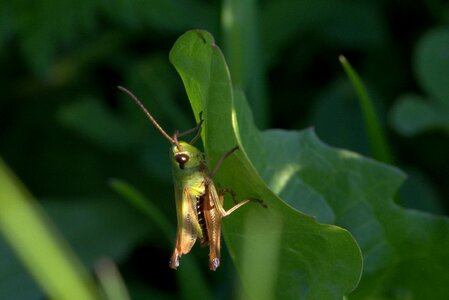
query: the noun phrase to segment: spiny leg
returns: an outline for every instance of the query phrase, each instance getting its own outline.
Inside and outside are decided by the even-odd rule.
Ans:
[[[211,178],[207,178],[205,182],[206,200],[205,212],[206,214],[206,223],[208,227],[209,241],[210,250],[209,265],[211,270],[216,270],[220,264],[220,233],[221,221],[223,217],[227,216],[242,206],[249,202],[254,201],[262,203],[259,199],[246,199],[236,204],[228,210],[225,210],[223,206],[224,200],[224,194],[227,192],[231,192],[231,190],[220,190],[219,194],[212,182]]]
[[[262,207],[267,208],[267,206],[261,200],[252,198],[245,199],[241,201],[236,203],[234,206],[227,210],[225,210],[223,206],[224,200],[224,193],[220,191],[219,198],[219,202],[215,201],[214,200],[214,204],[220,213],[222,217],[225,217],[229,215],[236,210],[242,206],[250,202],[255,202],[261,205]]]
[[[214,195],[219,196],[213,199],[209,199],[213,201],[208,201],[207,207],[209,216],[209,220],[214,220],[213,225],[214,230],[209,230],[210,239],[209,242],[209,266],[210,270],[214,271],[220,266],[221,232],[221,226],[222,214],[219,209],[213,209],[218,206],[222,208],[223,202],[224,202],[224,198],[223,194],[218,195],[214,189],[215,193],[210,194],[210,197]]]
[[[220,235],[221,219],[226,216],[230,214],[237,209],[247,203],[253,201],[262,201],[255,199],[247,199],[242,201],[238,203],[228,210],[223,209],[224,193],[221,192],[218,196],[218,202],[213,200],[213,206],[208,209],[214,208],[214,207],[218,209],[213,210],[221,216],[216,219],[216,229],[212,234],[216,233],[216,236],[213,236],[209,242],[210,251],[209,264],[210,270],[215,271],[220,265]]]
[[[267,206],[263,201],[258,199],[249,198],[239,202],[229,209],[227,210],[220,210],[221,214],[222,212],[222,217],[225,217],[229,215],[236,210],[242,206],[250,202],[254,202],[260,204],[262,207],[267,208]]]

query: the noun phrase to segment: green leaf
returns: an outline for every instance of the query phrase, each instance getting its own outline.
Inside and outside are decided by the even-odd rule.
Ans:
[[[433,129],[442,129],[449,134],[449,86],[448,82],[449,58],[448,54],[449,52],[449,31],[446,27],[435,29],[429,32],[420,40],[415,49],[414,60],[415,75],[418,81],[428,96],[424,97],[410,93],[402,95],[395,103],[390,116],[393,125],[398,132],[407,136],[412,136]]]
[[[449,109],[449,86],[448,81],[449,59],[449,42],[449,29],[446,27],[442,27],[428,32],[420,41],[417,46],[415,51],[414,64],[417,77],[421,86],[435,98],[445,104],[447,109]]]
[[[249,204],[224,221],[224,236],[231,255],[241,275],[246,293],[254,298],[262,296],[265,300],[274,297],[290,298],[295,297],[307,297],[311,299],[340,299],[355,288],[360,278],[361,266],[361,256],[359,248],[351,235],[345,230],[337,226],[320,224],[313,218],[294,209],[276,196],[268,187],[256,170],[248,156],[261,154],[267,149],[254,147],[263,143],[252,123],[251,115],[245,106],[246,102],[241,99],[233,104],[233,93],[228,69],[220,50],[215,44],[212,36],[205,31],[189,31],[178,39],[170,54],[170,59],[181,76],[196,116],[203,110],[205,122],[203,133],[203,139],[210,166],[214,165],[223,153],[239,143],[241,149],[226,160],[217,177],[217,182],[236,191],[239,198],[247,197],[261,199],[269,206],[264,208],[256,204]],[[259,259],[249,266],[243,259],[242,253],[248,253],[248,245],[263,245],[263,248],[253,249]],[[262,156],[263,161],[257,162],[284,172],[279,174],[279,184],[286,183],[285,178],[298,170],[280,169],[268,162]],[[264,282],[255,281],[253,277],[260,277]],[[265,293],[258,293],[261,287]],[[265,251],[265,247],[271,251]]]
[[[447,111],[438,103],[434,101],[429,101],[418,95],[412,94],[404,94],[397,100],[391,111],[390,116],[392,124],[398,132],[405,136],[411,136],[419,134],[429,130],[442,128],[442,129],[449,133],[449,111]]]
[[[92,279],[72,251],[45,217],[43,211],[9,170],[1,159],[0,162],[0,205],[0,229],[6,239],[33,276],[50,298],[55,299],[99,299]]]
[[[360,246],[364,259],[364,274],[357,290],[348,297],[353,299],[382,298],[448,299],[449,295],[445,282],[449,282],[449,219],[411,210],[406,210],[394,203],[393,197],[406,177],[401,171],[348,151],[332,148],[322,143],[311,130],[292,132],[277,130],[260,132],[255,128],[249,108],[242,93],[233,93],[226,64],[220,51],[209,34],[203,31],[190,31],[178,39],[170,55],[170,59],[180,74],[196,116],[203,109],[205,120],[203,138],[211,167],[225,151],[238,143],[240,150],[227,159],[218,173],[216,181],[235,190],[240,199],[248,197],[262,199],[268,206],[267,210],[255,204],[245,206],[233,215],[224,219],[224,238],[242,279],[246,294],[252,297],[271,298],[340,299],[357,285],[361,266],[359,249],[349,234],[340,227],[320,224],[310,217],[293,208],[301,207],[302,211],[328,223],[330,216],[327,211],[331,210],[333,223],[350,230]],[[304,203],[304,198],[315,205],[310,208]],[[261,281],[254,281],[260,275]],[[282,201],[277,195],[287,199]]]

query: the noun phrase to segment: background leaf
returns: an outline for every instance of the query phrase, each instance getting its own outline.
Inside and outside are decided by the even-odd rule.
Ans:
[[[399,97],[391,113],[392,122],[397,131],[404,135],[409,136],[415,135],[428,130],[443,129],[445,133],[449,133],[449,82],[447,78],[449,67],[449,45],[447,42],[449,38],[449,29],[442,27],[431,31],[425,34],[416,47],[414,60],[415,72],[418,81],[430,99],[426,99],[421,96],[413,94],[406,94]]]
[[[398,132],[405,136],[411,136],[419,134],[429,130],[442,129],[447,132],[449,132],[449,113],[437,102],[428,100],[418,95],[410,94],[405,94],[398,99],[391,113],[392,124]]]
[[[447,71],[449,68],[449,58],[447,54],[449,50],[449,46],[447,42],[449,38],[449,28],[443,27],[431,31],[426,34],[417,45],[415,55],[415,61],[416,75],[423,88],[427,91],[436,99],[446,104],[446,108],[449,108],[449,89],[447,77]]]

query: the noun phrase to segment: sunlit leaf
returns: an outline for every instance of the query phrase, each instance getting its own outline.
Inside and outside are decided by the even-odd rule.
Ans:
[[[224,186],[233,188],[239,197],[248,197],[262,199],[269,207],[264,208],[256,204],[248,205],[224,220],[224,234],[227,245],[237,267],[241,274],[246,293],[253,296],[259,295],[251,277],[269,273],[266,268],[270,269],[270,276],[264,275],[263,281],[257,285],[263,285],[273,281],[267,291],[277,297],[310,297],[310,299],[339,299],[357,286],[361,270],[361,258],[358,246],[347,231],[337,226],[320,224],[312,217],[303,214],[289,206],[275,195],[261,178],[248,156],[257,155],[265,148],[255,149],[253,142],[263,146],[257,130],[253,127],[251,115],[246,107],[246,103],[240,96],[233,105],[233,93],[228,70],[221,52],[215,44],[211,35],[203,31],[190,31],[178,39],[170,54],[170,59],[182,77],[188,95],[195,113],[204,112],[204,143],[209,162],[213,165],[225,151],[237,144],[241,145],[241,150],[226,160],[218,176],[218,182]],[[258,256],[261,260],[249,271],[242,258],[248,239],[264,238],[264,243],[272,250]],[[288,175],[297,171],[272,164],[265,160],[257,163],[273,168],[274,171],[286,171],[280,178],[285,185]],[[260,220],[277,226],[265,226],[263,231],[257,225]],[[246,223],[249,213],[258,215],[255,222]],[[264,251],[262,248],[253,251]],[[269,265],[264,262],[273,261]],[[302,195],[298,194],[298,201]]]
[[[226,160],[217,177],[221,185],[234,188],[240,198],[247,197],[262,199],[268,206],[267,210],[257,205],[247,206],[224,220],[224,235],[232,257],[241,274],[246,293],[255,296],[253,281],[247,277],[265,273],[263,262],[253,265],[253,273],[248,272],[243,257],[248,240],[263,238],[272,257],[254,255],[274,262],[267,265],[273,276],[258,285],[265,285],[278,297],[293,297],[316,299],[340,299],[357,285],[360,268],[358,247],[341,227],[320,224],[285,203],[299,203],[296,207],[301,207],[304,194],[309,202],[313,199],[325,199],[321,204],[308,211],[306,206],[302,210],[323,219],[322,213],[330,208],[334,214],[333,223],[350,230],[360,246],[364,259],[364,274],[358,288],[352,296],[356,299],[409,296],[418,298],[447,299],[449,295],[444,283],[449,281],[449,219],[411,210],[406,210],[394,203],[393,197],[406,177],[400,170],[365,158],[355,153],[330,147],[321,142],[311,130],[292,132],[277,130],[259,132],[254,126],[251,114],[242,93],[233,93],[226,65],[220,51],[209,34],[202,31],[191,31],[182,36],[174,46],[170,58],[182,77],[195,114],[204,110],[204,142],[209,161],[213,166],[224,151],[238,143],[241,150]],[[248,221],[252,214],[272,225],[267,228]],[[284,202],[272,192],[288,200]],[[281,242],[279,247],[272,245]]]

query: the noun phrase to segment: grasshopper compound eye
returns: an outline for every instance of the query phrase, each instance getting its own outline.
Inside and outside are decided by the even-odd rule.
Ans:
[[[184,169],[184,165],[188,162],[189,158],[189,156],[187,154],[183,153],[179,154],[178,153],[175,157],[175,161],[176,160],[178,164],[181,169]]]

